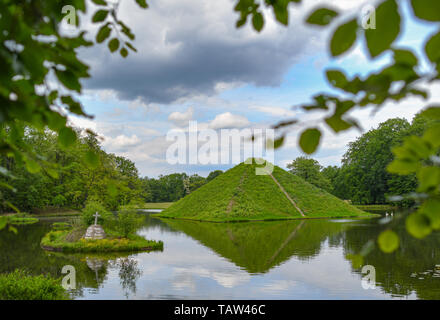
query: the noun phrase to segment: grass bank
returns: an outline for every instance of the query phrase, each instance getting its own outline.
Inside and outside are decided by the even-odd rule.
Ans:
[[[131,235],[126,238],[111,237],[100,240],[87,240],[82,238],[76,241],[70,241],[69,236],[72,232],[68,230],[54,230],[45,235],[41,241],[41,247],[46,250],[51,251],[75,253],[100,252],[133,252],[140,251],[163,250],[163,242],[161,241],[148,240],[138,235]]]
[[[174,202],[165,202],[161,203],[145,203],[141,205],[136,206],[137,209],[165,209],[170,207]]]
[[[355,207],[361,210],[369,212],[382,212],[398,210],[398,207],[386,204],[381,204],[383,205],[355,205]]]

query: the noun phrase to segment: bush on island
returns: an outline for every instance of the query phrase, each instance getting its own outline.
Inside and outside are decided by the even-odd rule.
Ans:
[[[104,224],[106,220],[110,219],[113,215],[113,214],[106,209],[102,203],[96,200],[92,199],[88,200],[84,208],[81,213],[81,219],[84,225],[89,226],[93,224],[94,224],[95,220],[94,216],[97,211],[99,215],[98,221],[98,224]]]
[[[126,206],[122,206],[119,208],[117,216],[111,218],[106,221],[106,227],[111,230],[116,232],[120,236],[126,238],[130,235],[135,233],[142,225],[145,218],[141,215],[137,214],[137,210],[135,206],[128,205]]]

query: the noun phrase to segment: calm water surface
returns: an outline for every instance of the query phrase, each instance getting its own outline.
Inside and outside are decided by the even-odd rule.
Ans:
[[[393,299],[440,299],[440,237],[438,233],[420,241],[410,237],[404,232],[404,214],[385,219],[353,220],[322,220],[220,224],[157,219],[145,214],[145,226],[138,233],[150,239],[163,240],[165,250],[156,252],[120,255],[72,255],[57,253],[47,253],[40,248],[39,243],[44,234],[49,231],[54,220],[43,220],[36,224],[20,227],[17,235],[4,231],[0,232],[0,272],[9,272],[17,268],[26,268],[35,274],[44,273],[60,276],[63,265],[73,265],[77,272],[77,289],[72,291],[72,296],[77,299]],[[367,257],[365,263],[374,266],[376,271],[376,289],[362,289],[362,273],[354,268],[346,255],[358,252],[367,241],[374,238],[387,227],[391,227],[398,232],[401,238],[401,246],[397,252],[386,255],[375,249]]]

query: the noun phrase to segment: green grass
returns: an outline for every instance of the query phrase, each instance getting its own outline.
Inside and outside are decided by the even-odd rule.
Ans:
[[[174,202],[165,202],[161,203],[145,203],[136,207],[138,209],[165,209],[170,207],[173,203]]]
[[[26,213],[16,213],[18,214],[10,215],[9,218],[9,222],[14,225],[23,225],[37,223],[39,220],[36,218]]]
[[[79,211],[71,210],[67,211],[51,212],[43,213],[38,213],[37,216],[42,217],[62,217],[79,216],[81,213]]]
[[[53,251],[75,253],[84,253],[93,252],[97,253],[112,252],[131,252],[157,250],[163,250],[163,241],[158,241],[148,240],[138,235],[131,235],[126,238],[112,237],[100,240],[92,240],[80,239],[76,241],[70,242],[66,239],[71,232],[70,230],[55,230],[57,231],[52,231],[45,235],[41,241],[42,248],[46,250]]]
[[[168,218],[177,218],[204,221],[223,222],[312,218],[363,217],[373,216],[337,198],[276,166],[273,171],[273,175],[303,212],[305,217],[300,214],[269,175],[255,175],[256,164],[249,165],[242,163],[229,170],[194,192],[176,202],[157,216]]]
[[[66,291],[61,285],[61,279],[55,279],[51,277],[42,275],[36,276],[29,275],[27,272],[21,270],[17,270],[11,273],[0,275],[0,300],[67,300],[69,297]]]
[[[76,216],[80,215],[80,211],[71,208],[65,207],[46,207],[42,208],[36,208],[32,210],[32,212],[35,216],[44,217],[72,216]]]
[[[390,210],[397,210],[398,208],[394,206],[386,204],[381,204],[383,205],[355,205],[355,207],[361,210],[375,212],[380,212]]]

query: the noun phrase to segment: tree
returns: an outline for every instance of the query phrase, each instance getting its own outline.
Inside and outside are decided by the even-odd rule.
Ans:
[[[221,170],[217,170],[210,172],[207,178],[206,177],[207,182],[209,182],[215,178],[223,173],[223,171]]]
[[[0,74],[0,153],[14,158],[18,165],[24,165],[31,174],[44,170],[50,174],[54,172],[51,162],[41,156],[32,144],[26,144],[26,136],[28,128],[36,128],[42,130],[47,127],[58,133],[58,143],[65,148],[73,145],[78,133],[67,125],[67,114],[73,114],[89,117],[73,94],[82,94],[81,80],[89,77],[88,66],[77,57],[79,49],[92,46],[93,42],[86,40],[86,30],[81,30],[76,10],[86,14],[86,0],[56,1],[36,0],[30,1],[18,0],[6,0],[0,2]],[[96,36],[96,43],[102,43],[111,37],[107,44],[111,52],[119,51],[122,57],[128,56],[128,49],[136,51],[131,42],[135,38],[128,26],[118,19],[117,14],[118,3],[102,0],[91,0],[99,8],[91,15],[93,24],[101,24]],[[63,20],[77,26],[76,36],[69,36],[61,30]],[[89,156],[85,159],[93,166],[96,160],[96,156]],[[140,7],[147,8],[146,0],[136,0]],[[2,175],[8,176],[8,169],[1,166],[0,171]],[[2,203],[14,207],[12,203],[3,197]],[[11,189],[7,184],[3,186]]]
[[[348,168],[344,172],[349,174],[344,182],[352,186],[349,197],[354,203],[365,204],[383,204],[388,202],[386,197],[391,191],[388,182],[393,178],[394,180],[393,185],[398,186],[408,182],[404,179],[414,180],[414,177],[402,177],[390,174],[386,169],[394,157],[391,151],[392,148],[398,145],[403,141],[403,137],[407,135],[410,125],[405,119],[394,118],[380,124],[378,128],[371,130],[349,144],[348,150],[344,155],[342,161],[343,167]],[[406,193],[410,190],[397,190],[393,188],[392,192],[399,192]]]
[[[287,169],[288,168],[290,172],[302,178],[308,182],[318,187],[326,190],[330,190],[330,183],[321,172],[322,168],[323,169],[319,162],[313,159],[305,157],[298,157],[291,163],[287,165]]]
[[[328,191],[334,195],[343,199],[346,197],[342,194],[337,195],[337,188],[335,187],[335,183],[337,180],[341,170],[339,167],[335,166],[327,166],[321,170],[321,174],[322,174],[324,178],[328,180],[330,185]]]

